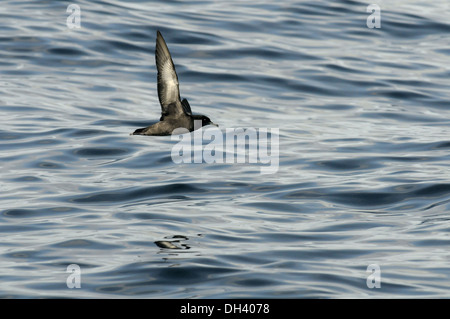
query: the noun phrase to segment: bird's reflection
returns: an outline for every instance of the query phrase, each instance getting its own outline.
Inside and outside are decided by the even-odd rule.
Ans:
[[[195,249],[196,245],[196,239],[204,236],[201,234],[197,234],[193,236],[177,235],[166,236],[161,240],[153,242],[160,248],[157,254],[163,255],[162,258],[165,261],[171,261],[171,262],[183,260],[187,257],[192,255],[196,256],[200,256],[200,253],[198,249]],[[171,266],[178,266],[181,264],[173,264]]]
[[[180,250],[184,249],[184,250],[192,248],[184,241],[188,241],[190,239],[186,236],[182,235],[175,235],[173,236],[167,236],[163,238],[167,240],[155,241],[154,243],[159,247],[163,249]]]

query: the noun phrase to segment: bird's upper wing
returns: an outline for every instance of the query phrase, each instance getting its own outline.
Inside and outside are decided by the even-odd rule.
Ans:
[[[188,115],[192,115],[192,112],[189,104],[187,100],[188,99],[183,99],[181,102],[184,112]]]
[[[157,85],[158,95],[162,110],[162,116],[182,114],[184,111],[180,99],[179,86],[178,79],[173,61],[172,60],[170,53],[164,39],[159,31],[157,31],[156,46],[155,55],[158,74],[157,75]]]

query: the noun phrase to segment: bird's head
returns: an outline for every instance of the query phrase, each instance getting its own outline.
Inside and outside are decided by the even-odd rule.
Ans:
[[[217,126],[218,128],[218,124],[213,123],[210,119],[210,118],[204,115],[193,115],[195,129],[197,129],[204,126],[211,125]],[[201,126],[200,125],[201,123]]]
[[[213,125],[218,127],[218,124],[213,123],[210,119],[209,117],[202,115],[200,119],[201,119],[202,123],[202,127],[205,126],[209,125]]]

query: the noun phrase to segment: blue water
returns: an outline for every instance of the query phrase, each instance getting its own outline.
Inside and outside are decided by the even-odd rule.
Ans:
[[[366,24],[368,1],[117,1],[73,1],[81,7],[81,28],[69,29],[66,23],[69,1],[2,1],[0,9],[0,174],[0,297],[25,298],[58,297],[89,298],[423,298],[450,298],[450,6],[448,1],[377,1],[381,8],[381,28],[369,29]],[[279,128],[279,170],[273,174],[260,174],[261,163],[227,164],[174,164],[170,153],[176,142],[169,137],[129,136],[132,131],[160,119],[154,58],[155,36],[160,29],[171,51],[180,82],[181,96],[189,100],[194,113],[206,114],[222,128]],[[70,263],[81,267],[80,288],[69,289],[66,283]],[[369,288],[367,267],[378,264],[380,288]]]

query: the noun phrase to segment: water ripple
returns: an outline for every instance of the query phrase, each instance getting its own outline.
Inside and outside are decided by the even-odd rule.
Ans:
[[[58,297],[83,298],[135,297],[152,298],[387,298],[449,298],[450,265],[447,252],[450,223],[449,133],[450,107],[448,58],[450,27],[446,0],[381,3],[381,28],[367,28],[367,2],[353,0],[277,2],[193,2],[93,1],[79,0],[82,28],[67,28],[67,3],[60,1],[4,1],[0,41],[0,114],[2,121],[0,132],[0,231],[6,234],[0,245],[0,298]],[[156,30],[160,30],[168,43],[178,74],[181,97],[188,99],[195,114],[207,114],[224,131],[228,128],[279,128],[279,166],[276,174],[261,175],[259,163],[174,163],[170,154],[177,141],[167,137],[129,136],[134,129],[152,124],[160,118],[154,51]],[[367,289],[367,266],[376,263],[382,268],[382,289]],[[78,264],[82,270],[82,289],[67,289],[67,265]]]

